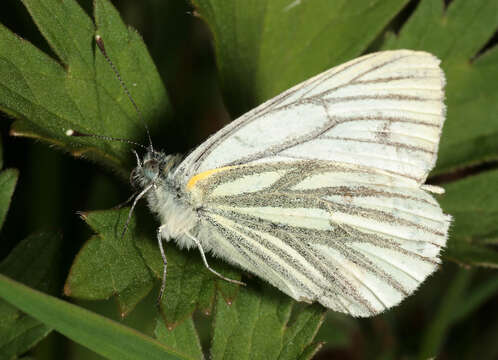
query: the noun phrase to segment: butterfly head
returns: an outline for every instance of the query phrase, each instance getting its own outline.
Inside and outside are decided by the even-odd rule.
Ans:
[[[170,172],[180,161],[180,157],[177,155],[167,155],[163,152],[152,150],[154,149],[149,149],[142,161],[136,152],[135,153],[137,160],[137,165],[131,174],[131,181],[132,185],[142,187],[140,188],[145,188],[151,185],[156,186],[166,181]]]

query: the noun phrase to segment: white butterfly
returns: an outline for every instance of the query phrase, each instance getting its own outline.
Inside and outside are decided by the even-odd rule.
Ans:
[[[440,188],[423,184],[436,159],[441,129],[445,118],[444,91],[445,79],[437,58],[426,52],[399,50],[369,54],[333,68],[288,90],[237,119],[213,135],[182,161],[178,155],[169,155],[150,149],[134,170],[133,179],[144,189],[137,198],[145,196],[152,211],[158,215],[161,223],[157,235],[164,262],[163,292],[166,273],[166,260],[161,241],[174,239],[181,247],[198,247],[208,269],[204,252],[209,252],[241,268],[257,275],[298,301],[317,302],[331,309],[357,316],[371,316],[397,304],[416,289],[438,266],[440,249],[445,246],[451,217],[444,214],[436,201],[427,191],[442,193]]]

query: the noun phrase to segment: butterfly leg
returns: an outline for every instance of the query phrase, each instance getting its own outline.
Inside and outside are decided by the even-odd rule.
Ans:
[[[205,256],[205,254],[201,245],[198,239],[188,233],[185,234],[193,241],[197,246],[200,252],[203,261],[206,268],[211,272],[222,279],[231,283],[233,283],[241,285],[247,285],[245,283],[237,280],[231,279],[228,278],[222,275],[210,267]]]
[[[162,236],[162,232],[164,229],[164,225],[163,225],[158,228],[157,233],[157,238],[160,251],[163,262],[163,271],[161,287],[159,295],[157,301],[157,305],[159,306],[161,302],[165,289],[166,284],[167,266],[167,259],[164,251],[163,244]]]

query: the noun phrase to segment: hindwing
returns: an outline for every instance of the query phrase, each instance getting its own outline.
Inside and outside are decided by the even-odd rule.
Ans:
[[[283,162],[225,167],[200,175],[189,183],[188,193],[197,208],[201,221],[200,239],[205,247],[227,260],[261,277],[298,301],[317,301],[329,308],[357,316],[370,316],[393,306],[415,290],[422,281],[437,268],[441,248],[445,246],[450,217],[444,214],[432,196],[419,188],[410,186],[406,179],[359,166],[323,161],[301,161],[291,163]]]

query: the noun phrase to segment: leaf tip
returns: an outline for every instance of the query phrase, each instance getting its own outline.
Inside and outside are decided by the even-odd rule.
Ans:
[[[9,135],[15,137],[21,137],[25,135],[25,134],[22,133],[17,131],[16,130],[11,128],[9,132]]]
[[[88,214],[89,216],[88,212],[80,211],[75,212],[78,214],[76,215],[79,215],[81,219],[83,219],[85,222],[88,218]]]
[[[188,10],[187,15],[190,15],[195,18],[202,19],[202,17],[200,13],[195,9],[191,11],[189,11]]]
[[[64,286],[63,293],[66,296],[71,297],[72,293],[71,288],[69,282],[66,282]]]

